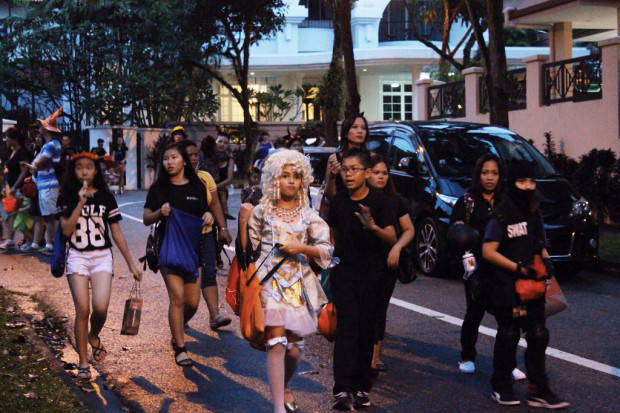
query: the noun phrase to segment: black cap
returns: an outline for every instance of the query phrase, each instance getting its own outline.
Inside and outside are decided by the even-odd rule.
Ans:
[[[536,170],[534,162],[521,159],[518,160],[514,159],[509,162],[508,167],[507,178],[509,183],[512,183],[519,179],[528,178],[536,179]]]

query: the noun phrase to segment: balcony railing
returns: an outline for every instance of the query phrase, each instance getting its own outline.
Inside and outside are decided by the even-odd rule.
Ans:
[[[601,55],[591,55],[587,56],[549,63],[542,65],[543,75],[543,102],[547,105],[560,102],[573,101],[575,102],[598,99],[602,99],[601,62]]]
[[[509,103],[509,110],[518,110],[526,108],[526,68],[521,68],[508,71]],[[483,76],[479,77],[480,107],[479,109],[481,113],[489,113],[488,92]]]
[[[331,20],[310,20],[306,18],[306,19],[301,22],[298,27],[301,28],[316,28],[329,29],[333,29],[333,21]]]
[[[453,118],[465,116],[465,83],[463,79],[462,81],[451,82],[436,86],[432,86],[427,89],[428,97],[428,119]]]

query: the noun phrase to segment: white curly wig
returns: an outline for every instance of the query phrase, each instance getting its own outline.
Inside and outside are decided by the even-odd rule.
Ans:
[[[309,205],[308,192],[308,188],[313,179],[313,171],[308,158],[301,153],[295,150],[281,149],[268,156],[262,169],[261,185],[263,190],[263,196],[260,201],[265,213],[270,213],[273,203],[280,197],[279,180],[285,165],[292,165],[294,172],[301,174],[301,185],[298,194],[295,195],[300,201],[300,205],[304,207]]]

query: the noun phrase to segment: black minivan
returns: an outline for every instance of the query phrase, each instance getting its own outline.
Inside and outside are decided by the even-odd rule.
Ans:
[[[534,162],[537,168],[537,195],[540,201],[549,245],[548,250],[553,260],[573,263],[572,269],[577,269],[582,263],[598,258],[598,227],[593,221],[588,202],[578,194],[568,181],[560,176],[546,158],[524,139],[509,129],[484,124],[438,121],[416,121],[412,122],[377,123],[370,127],[367,145],[370,150],[386,156],[391,168],[391,175],[397,190],[408,202],[417,234],[411,246],[419,270],[426,275],[443,275],[448,267],[441,269],[443,264],[453,258],[446,249],[445,236],[453,206],[469,185],[476,160],[483,154],[491,152],[499,156],[506,164],[513,159],[523,159]]]

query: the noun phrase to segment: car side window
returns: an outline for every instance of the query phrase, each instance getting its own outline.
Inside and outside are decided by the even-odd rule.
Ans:
[[[408,136],[403,136],[399,134],[395,136],[388,158],[389,160],[391,169],[404,172],[410,174],[424,174],[428,173],[422,154],[418,154],[411,140]]]
[[[388,149],[392,138],[390,133],[393,128],[382,128],[378,129],[371,129],[369,133],[366,144],[368,150],[375,153],[380,155],[387,156]]]

